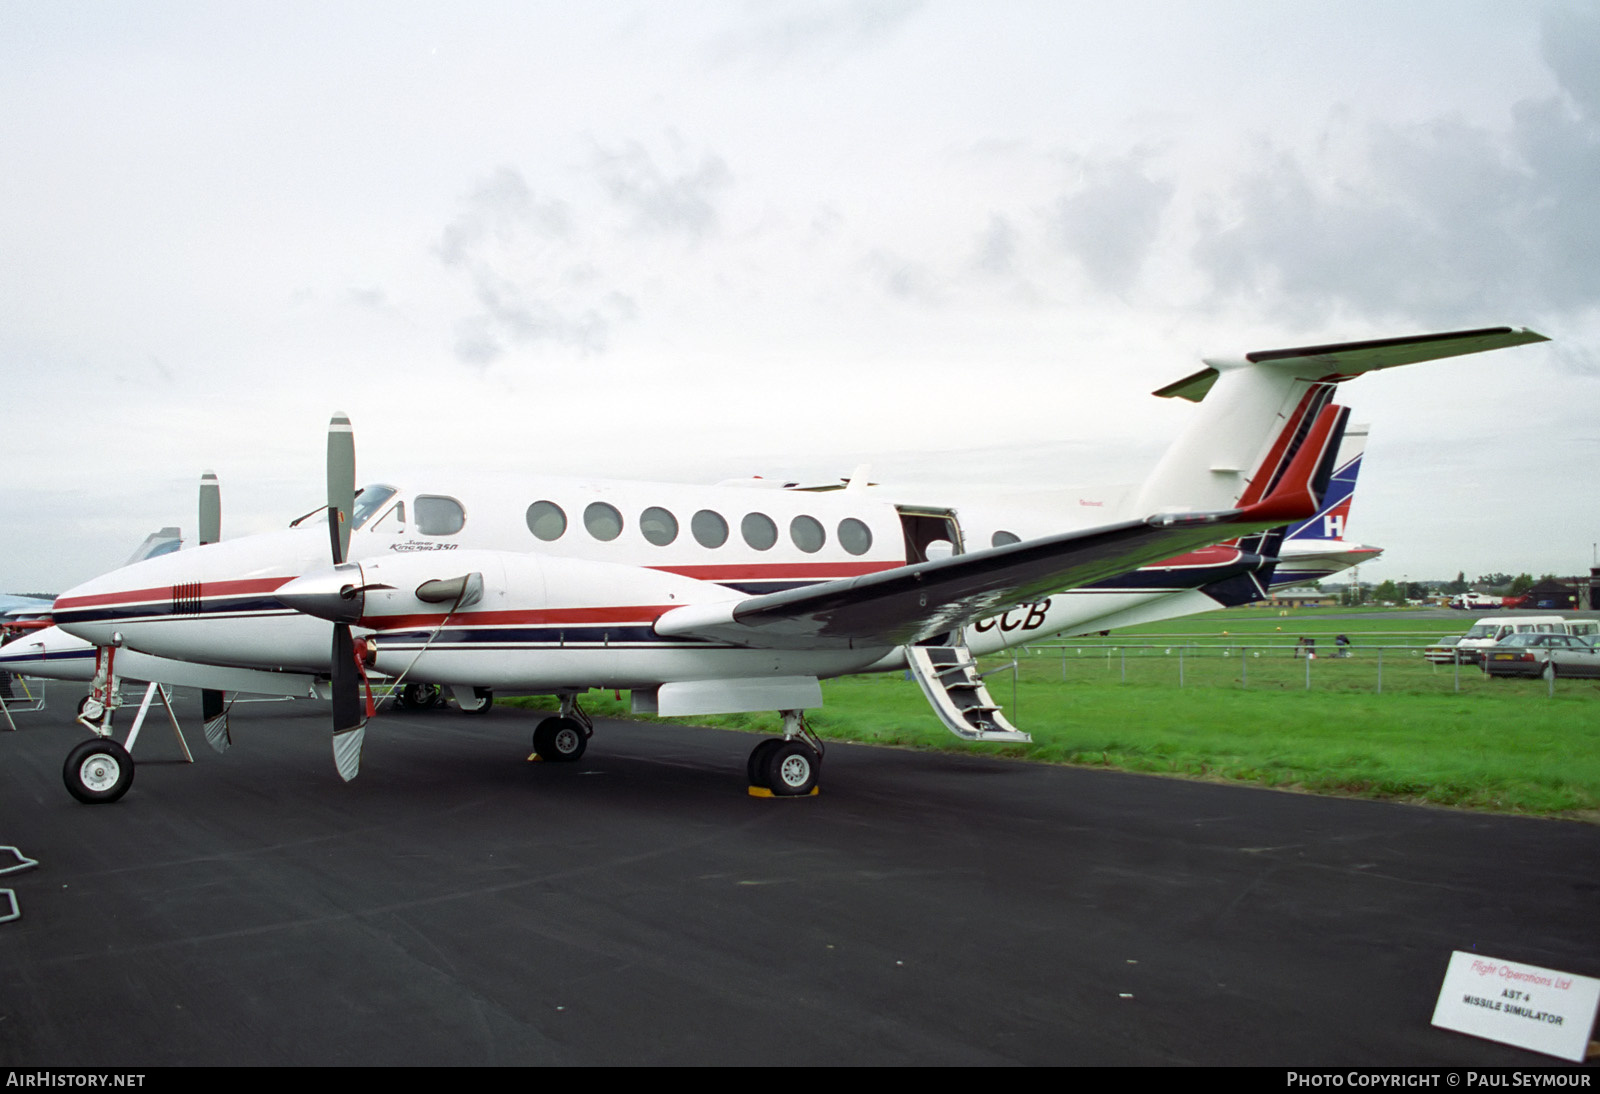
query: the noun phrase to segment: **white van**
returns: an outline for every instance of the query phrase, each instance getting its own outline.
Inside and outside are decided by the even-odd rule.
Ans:
[[[1583,637],[1592,637],[1600,632],[1600,623],[1592,619],[1568,620],[1559,615],[1533,615],[1488,617],[1478,620],[1456,645],[1461,663],[1480,663],[1482,651],[1497,644],[1504,638],[1514,633],[1538,632],[1574,634]]]

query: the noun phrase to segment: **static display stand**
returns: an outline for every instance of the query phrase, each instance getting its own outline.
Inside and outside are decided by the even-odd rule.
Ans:
[[[1583,1062],[1600,1002],[1600,980],[1478,954],[1454,951],[1445,975],[1431,1023],[1436,1026],[1578,1062]]]

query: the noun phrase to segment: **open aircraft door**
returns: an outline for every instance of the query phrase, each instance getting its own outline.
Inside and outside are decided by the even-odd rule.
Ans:
[[[975,658],[962,640],[960,632],[955,630],[903,648],[907,665],[941,722],[959,738],[978,741],[1028,742],[1032,738],[1009,723],[985,686]],[[909,564],[925,562],[950,554],[965,553],[960,528],[951,510],[898,506]]]
[[[949,554],[963,554],[964,550],[960,529],[952,510],[944,509],[897,506],[905,541],[907,564],[920,563]],[[941,551],[940,543],[949,544],[949,552]],[[929,546],[934,544],[934,552],[930,557]]]

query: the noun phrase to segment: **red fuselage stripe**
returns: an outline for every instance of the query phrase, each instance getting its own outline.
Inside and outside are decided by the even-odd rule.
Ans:
[[[121,604],[137,604],[172,599],[174,585],[58,599],[55,606],[60,611]],[[205,598],[256,594],[274,591],[294,578],[287,576],[273,578],[210,582],[202,582],[202,593]]]

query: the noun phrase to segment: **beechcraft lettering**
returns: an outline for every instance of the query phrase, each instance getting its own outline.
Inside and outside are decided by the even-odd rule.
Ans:
[[[814,791],[824,750],[803,715],[821,703],[820,680],[852,673],[909,669],[945,726],[969,741],[1029,741],[999,713],[976,671],[975,656],[1054,631],[1108,629],[1259,596],[1270,577],[1280,528],[1321,511],[1349,413],[1332,401],[1340,383],[1377,369],[1546,340],[1530,330],[1498,328],[1259,352],[1219,360],[1155,394],[1197,403],[1189,422],[1148,477],[1132,490],[961,499],[904,494],[854,475],[844,487],[751,489],[752,483],[712,486],[511,476],[437,484],[376,483],[356,490],[353,432],[342,414],[329,427],[327,505],[284,531],[228,540],[140,562],[72,589],[55,601],[55,622],[96,649],[97,686],[115,679],[118,655],[314,679],[332,695],[334,760],[342,778],[356,775],[372,703],[363,694],[374,678],[432,684],[483,710],[495,690],[557,696],[562,712],[536,727],[533,746],[547,760],[576,760],[593,731],[578,699],[591,688],[629,690],[634,711],[673,716],[777,709],[785,730],[752,751],[746,770],[753,792],[790,795]],[[133,761],[109,736],[110,708],[67,763],[67,785],[84,801],[116,800],[131,781]]]

